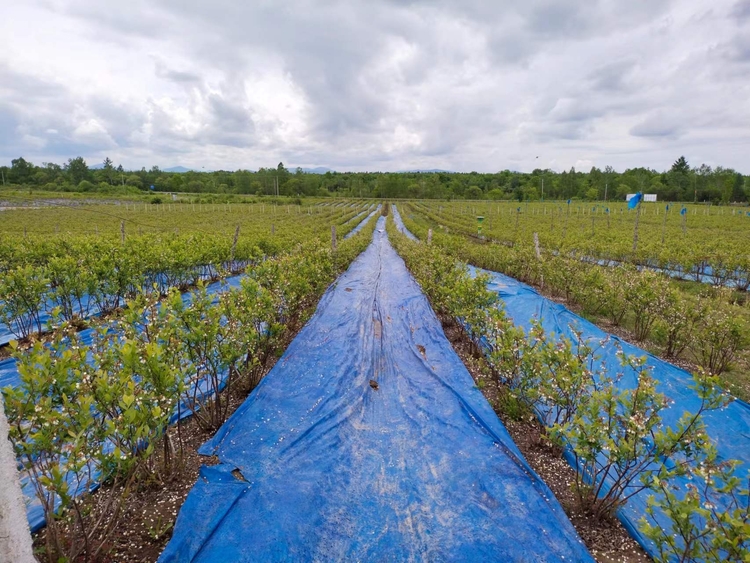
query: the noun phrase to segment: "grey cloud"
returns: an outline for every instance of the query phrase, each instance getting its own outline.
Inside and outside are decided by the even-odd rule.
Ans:
[[[750,62],[750,36],[746,34],[736,34],[725,46],[725,51],[728,58],[732,61],[742,63],[746,63]]]
[[[87,29],[101,40],[120,42],[118,34],[132,37],[150,38],[160,36],[170,28],[163,26],[169,15],[159,12],[155,5],[143,2],[136,5],[129,3],[110,3],[92,2],[84,0],[73,0],[61,6],[46,4],[51,11],[95,22],[98,24]],[[117,34],[108,33],[104,30],[116,31]]]
[[[682,135],[684,131],[678,116],[669,115],[659,112],[647,118],[634,126],[630,130],[630,134],[637,137],[658,138],[676,138]]]
[[[0,103],[0,150],[3,153],[11,153],[18,148],[18,143],[16,135],[16,131],[19,123],[17,117],[11,108],[4,104]]]
[[[21,153],[40,152],[50,157],[67,157],[95,152],[107,148],[112,148],[112,137],[118,137],[124,142],[133,129],[139,127],[143,122],[133,118],[132,111],[119,107],[107,98],[94,98],[90,100],[76,99],[67,88],[58,83],[41,79],[29,74],[12,71],[0,66],[0,94],[5,102],[2,107],[3,121],[13,126],[12,133],[12,142],[0,143]],[[103,127],[105,131],[93,131],[87,134],[75,133],[82,124],[75,116],[80,107],[86,107],[87,119],[93,119]]]
[[[750,0],[739,0],[733,7],[730,14],[740,22],[745,22],[750,20]]]
[[[623,92],[631,90],[632,86],[629,82],[629,76],[636,65],[635,60],[622,60],[600,67],[588,75],[592,88],[596,90],[612,93]]]
[[[726,114],[735,114],[735,123],[750,119],[750,111],[740,98],[733,102],[721,92],[740,92],[750,56],[750,45],[738,28],[750,18],[750,0],[743,0],[722,12],[694,0],[678,3],[654,0],[576,0],[562,4],[548,0],[513,2],[441,0],[238,2],[231,0],[139,0],[105,5],[88,0],[58,0],[45,16],[72,21],[91,47],[131,54],[148,72],[133,72],[133,80],[145,79],[142,93],[119,95],[69,82],[63,74],[51,82],[35,76],[32,70],[4,78],[0,67],[0,122],[13,128],[15,139],[28,138],[30,143],[0,141],[1,153],[58,154],[75,150],[100,155],[108,138],[123,155],[160,161],[178,154],[229,160],[203,163],[208,167],[234,167],[274,155],[290,155],[311,164],[403,169],[399,161],[424,162],[426,167],[487,169],[499,168],[496,156],[516,151],[526,155],[542,145],[564,169],[580,158],[581,147],[609,147],[610,155],[626,144],[635,164],[655,166],[651,140],[658,139],[673,146],[675,151],[699,129],[704,133],[726,123]],[[257,103],[252,82],[270,76],[290,84],[291,97],[304,108],[296,113],[294,133],[280,134],[286,109],[279,103]],[[86,136],[74,132],[91,119],[107,133],[97,145],[95,128]],[[688,17],[671,18],[673,8]],[[604,149],[598,148],[599,159],[607,159]],[[705,144],[707,154],[720,149]]]
[[[561,3],[552,1],[533,7],[528,19],[528,29],[543,36],[552,37],[588,34],[592,25],[592,11],[588,9],[586,4],[577,5],[570,3]]]
[[[196,73],[175,70],[167,67],[162,61],[156,61],[155,70],[157,76],[179,84],[201,84],[201,77]]]

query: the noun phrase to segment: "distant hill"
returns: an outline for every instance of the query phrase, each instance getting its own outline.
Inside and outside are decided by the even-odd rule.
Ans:
[[[174,167],[162,169],[163,172],[182,173],[193,171],[193,169],[188,168],[181,166],[176,166]]]
[[[328,172],[335,172],[328,168],[324,167],[320,167],[310,168],[300,167],[303,173],[318,174],[324,174]],[[296,168],[291,169],[291,171],[295,171],[298,169]]]
[[[193,171],[198,172],[212,172],[212,170],[201,168],[202,169],[189,168],[182,166],[175,166],[173,167],[161,169],[162,172],[175,173],[184,173]],[[325,167],[320,166],[311,168],[301,167],[302,172],[310,174],[318,174],[322,175],[328,172],[335,172],[335,170]],[[450,171],[441,169],[414,169],[412,170],[404,170],[398,172],[400,173],[451,173]],[[89,166],[89,170],[100,170],[105,166],[101,163]],[[292,173],[296,171],[298,167],[290,168],[289,169]]]

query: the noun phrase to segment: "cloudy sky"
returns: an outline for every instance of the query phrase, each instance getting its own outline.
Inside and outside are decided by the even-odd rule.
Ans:
[[[0,6],[0,164],[21,155],[34,162],[61,162],[80,154],[93,164],[107,156],[129,168],[183,166],[212,169],[257,168],[283,162],[289,166],[325,166],[340,170],[396,170],[427,168],[472,171],[551,169],[648,166],[662,171],[683,153],[691,164],[723,165],[750,174],[750,0],[478,0],[284,0],[130,0],[121,3],[92,0],[21,0]]]

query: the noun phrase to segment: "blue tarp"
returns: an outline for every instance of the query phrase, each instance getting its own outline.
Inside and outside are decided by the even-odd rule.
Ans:
[[[487,288],[497,293],[503,301],[507,312],[514,322],[528,330],[532,319],[540,319],[545,332],[564,336],[575,342],[574,328],[582,333],[582,338],[595,344],[609,339],[596,353],[600,358],[597,365],[604,365],[607,373],[613,376],[617,373],[625,374],[619,382],[623,389],[634,388],[636,383],[636,375],[633,370],[623,368],[617,355],[618,345],[626,355],[647,356],[647,365],[653,368],[653,376],[659,381],[658,390],[674,402],[663,414],[663,419],[667,425],[675,425],[685,411],[696,412],[700,406],[700,400],[695,392],[689,388],[693,380],[690,373],[604,331],[560,305],[540,295],[531,287],[505,275],[480,269],[471,268],[472,272],[480,271],[489,274],[492,278]],[[750,405],[740,400],[736,400],[725,408],[705,413],[704,418],[709,436],[716,442],[720,460],[735,459],[743,463],[736,469],[738,476],[745,477],[750,467]],[[632,497],[619,513],[620,519],[630,532],[650,553],[655,554],[654,547],[638,530],[638,520],[644,515],[649,492],[645,491]],[[687,485],[687,479],[682,479],[681,486]]]
[[[316,312],[268,375],[200,453],[219,456],[220,466],[205,467],[179,514],[173,538],[160,558],[160,562],[319,561],[592,561],[550,490],[530,469],[447,340],[427,300],[388,241],[380,217],[372,244],[324,295]]]
[[[418,240],[404,225],[399,212],[395,205],[391,205],[394,222],[398,231],[404,234],[408,238],[413,241],[417,241]]]
[[[374,210],[353,229],[342,238],[347,239],[355,235],[361,231],[369,222],[376,213],[381,209],[381,205],[378,205],[376,209]]]

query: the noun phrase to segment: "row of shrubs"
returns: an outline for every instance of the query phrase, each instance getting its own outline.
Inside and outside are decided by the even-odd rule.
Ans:
[[[13,343],[21,385],[2,389],[14,450],[41,503],[46,521],[44,554],[49,562],[105,560],[110,535],[116,528],[132,491],[166,479],[182,468],[184,446],[179,426],[183,416],[192,415],[200,428],[210,432],[221,426],[230,412],[230,398],[250,392],[264,375],[268,359],[281,353],[280,345],[294,327],[299,326],[330,283],[368,244],[375,222],[360,234],[340,243],[334,252],[328,243],[311,242],[249,268],[238,287],[226,287],[212,294],[201,281],[187,300],[173,287],[162,300],[157,294],[141,294],[130,300],[121,315],[102,323],[84,338],[69,324],[55,321],[51,341],[24,349]],[[91,501],[89,491],[99,472],[108,485],[99,490],[96,504]],[[177,431],[164,434],[173,421],[178,423]],[[161,437],[160,456],[154,456]]]
[[[585,316],[605,319],[614,326],[630,328],[637,342],[650,341],[659,346],[666,357],[686,357],[710,373],[719,375],[730,369],[739,356],[750,347],[750,324],[746,302],[730,289],[706,286],[695,295],[682,290],[665,275],[629,264],[607,267],[584,262],[571,257],[536,251],[532,244],[510,246],[498,244],[469,242],[465,237],[436,231],[432,234],[434,242],[469,263],[490,270],[500,272],[541,289],[546,293],[579,307]],[[409,227],[424,241],[427,229],[421,224],[406,219]]]
[[[194,286],[199,280],[216,279],[221,275],[239,273],[265,256],[278,254],[303,240],[321,239],[330,236],[330,223],[345,222],[356,214],[356,209],[342,208],[326,213],[289,222],[271,234],[272,225],[265,222],[247,226],[240,236],[202,233],[178,234],[129,234],[123,241],[122,237],[83,235],[54,237],[8,238],[0,242],[0,322],[21,339],[43,332],[46,318],[57,310],[62,320],[85,319],[94,314],[107,314],[123,306],[127,300],[142,292],[164,295],[170,288],[184,289]]]
[[[510,322],[496,294],[487,290],[488,276],[471,277],[466,267],[438,247],[411,242],[389,223],[388,231],[392,241],[438,312],[458,322],[477,349],[483,351],[491,373],[504,391],[504,410],[519,415],[529,412],[536,414],[542,433],[566,455],[578,472],[572,485],[581,510],[597,518],[610,517],[634,495],[649,495],[648,510],[639,523],[640,532],[652,543],[657,561],[746,561],[750,559],[750,500],[746,478],[740,477],[737,461],[720,459],[703,423],[703,413],[723,407],[732,399],[719,388],[717,377],[701,369],[694,377],[693,388],[702,401],[696,412],[685,412],[676,424],[670,426],[661,418],[671,402],[657,390],[657,383],[644,359],[621,354],[623,373],[605,373],[597,368],[597,346],[579,337],[574,341],[546,334],[538,323],[527,332]],[[624,371],[634,375],[636,383],[631,389],[618,385]],[[686,477],[691,480],[686,490],[678,483]]]

